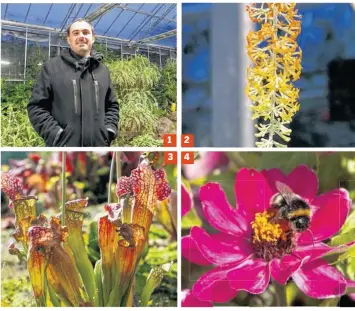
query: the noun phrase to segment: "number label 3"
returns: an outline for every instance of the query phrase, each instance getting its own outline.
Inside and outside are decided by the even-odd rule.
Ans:
[[[164,155],[164,163],[167,164],[177,164],[177,152],[165,152]]]

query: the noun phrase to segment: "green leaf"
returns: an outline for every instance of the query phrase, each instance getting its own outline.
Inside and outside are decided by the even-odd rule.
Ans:
[[[261,157],[259,169],[266,169],[277,168],[281,169],[284,173],[288,174],[299,165],[304,164],[311,168],[315,168],[317,160],[315,152],[264,152]]]
[[[95,280],[96,289],[95,298],[95,306],[98,307],[102,307],[104,306],[103,299],[102,277],[101,259],[96,262],[94,270]]]
[[[355,211],[353,211],[348,217],[340,232],[337,236],[333,237],[330,243],[331,246],[336,246],[340,245],[354,241],[355,233]]]
[[[319,306],[326,307],[336,307],[338,304],[340,300],[340,297],[335,297],[337,298],[332,298],[323,300],[319,305]]]
[[[317,170],[318,179],[319,183],[319,193],[323,193],[339,187],[339,181],[344,172],[341,168],[341,159],[339,153],[335,153],[330,155],[323,155],[319,157],[319,164]]]
[[[167,179],[170,186],[173,190],[176,190],[177,184],[177,169],[176,165],[172,165],[170,164],[164,166],[164,170],[166,173]]]
[[[151,296],[155,288],[157,288],[161,283],[165,274],[169,271],[173,263],[174,262],[169,262],[171,263],[166,263],[160,266],[156,266],[152,268],[147,278],[146,283],[143,289],[141,297],[141,306],[147,306]]]
[[[229,170],[218,174],[210,175],[208,182],[218,182],[225,193],[231,206],[236,206],[236,199],[234,187],[235,183],[236,172],[233,170]]]
[[[195,211],[193,207],[183,218],[182,216],[181,224],[181,228],[184,229],[189,229],[194,226],[200,226],[202,225],[202,221],[201,220],[198,216],[196,211]]]
[[[294,282],[289,282],[286,286],[286,298],[287,306],[292,306],[293,302],[296,298],[299,290],[298,289]]]
[[[346,270],[347,275],[351,280],[355,280],[355,257],[350,257],[352,258],[348,258]]]
[[[260,162],[260,158],[262,154],[263,153],[257,152],[226,152],[235,169],[239,169],[243,167],[250,168],[258,168]]]
[[[339,257],[339,261],[342,261],[350,257],[355,258],[355,245],[354,245],[350,247],[349,247],[345,253],[340,256]]]

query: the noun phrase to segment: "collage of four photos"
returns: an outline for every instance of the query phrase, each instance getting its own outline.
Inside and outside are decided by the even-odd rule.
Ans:
[[[184,3],[180,2],[158,3],[16,3],[6,0],[1,5],[1,307],[163,307],[167,308],[250,307],[355,307],[355,76],[355,3]]]

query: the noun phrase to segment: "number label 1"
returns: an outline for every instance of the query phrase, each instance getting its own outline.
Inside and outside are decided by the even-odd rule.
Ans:
[[[163,139],[163,147],[176,147],[177,142],[176,135],[177,134],[164,134]]]

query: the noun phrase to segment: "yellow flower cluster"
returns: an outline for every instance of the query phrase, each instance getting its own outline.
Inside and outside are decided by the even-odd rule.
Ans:
[[[264,213],[256,213],[255,218],[255,220],[251,222],[251,224],[253,231],[253,243],[262,242],[269,242],[275,244],[277,243],[278,239],[282,236],[283,232],[283,231],[278,223],[274,224],[269,222],[271,217],[271,215],[266,211],[262,212]]]
[[[253,65],[247,69],[247,85],[246,92],[253,103],[251,108],[253,113],[252,120],[260,118],[261,124],[257,124],[256,127],[259,131],[255,136],[262,139],[255,144],[259,147],[288,147],[284,145],[274,140],[276,134],[288,143],[291,130],[286,126],[291,122],[294,115],[299,109],[298,98],[299,94],[299,90],[293,87],[292,82],[300,78],[301,70],[301,64],[302,52],[297,44],[296,39],[300,32],[301,28],[300,16],[295,8],[295,4],[283,3],[270,3],[262,4],[258,3],[247,6],[247,11],[252,21],[261,24],[260,30],[256,31],[250,31],[247,36],[247,53]]]

